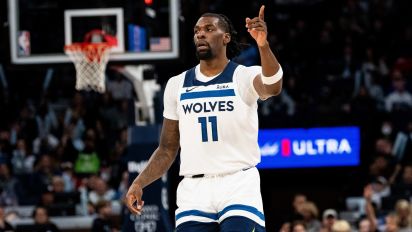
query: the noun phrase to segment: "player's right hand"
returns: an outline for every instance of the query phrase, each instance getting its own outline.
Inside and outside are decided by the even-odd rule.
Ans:
[[[142,201],[143,190],[141,186],[139,184],[133,183],[132,183],[126,195],[125,200],[126,205],[130,211],[130,212],[134,214],[141,215],[143,209],[144,201]]]
[[[248,18],[248,17],[245,19],[246,25],[245,25],[248,30],[248,31],[252,37],[256,40],[258,46],[265,46],[267,43],[267,33],[268,35],[266,22],[264,20],[264,11],[265,7],[266,6],[262,5],[259,11],[259,13],[258,17],[254,17],[253,19]]]

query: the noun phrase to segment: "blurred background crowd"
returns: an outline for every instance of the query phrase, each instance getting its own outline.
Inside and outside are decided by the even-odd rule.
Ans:
[[[358,125],[362,132],[361,166],[348,169],[296,170],[262,171],[262,187],[268,231],[412,231],[412,31],[412,2],[408,0],[384,0],[294,1],[280,0],[239,2],[239,10],[233,10],[235,2],[219,0],[182,0],[180,25],[182,38],[181,58],[173,62],[155,63],[155,80],[162,87],[155,99],[156,124],[162,121],[162,92],[167,80],[197,63],[192,42],[193,25],[201,14],[208,11],[220,12],[229,16],[239,33],[239,38],[245,45],[243,52],[233,60],[246,65],[260,64],[257,50],[244,27],[244,18],[256,16],[261,3],[266,5],[265,16],[269,32],[268,39],[284,70],[284,88],[281,95],[259,103],[260,128],[336,126],[334,125]],[[1,3],[1,62],[8,77],[9,87],[0,89],[0,205],[4,208],[32,205],[47,207],[49,215],[96,215],[101,200],[117,203],[117,214],[121,214],[121,199],[127,189],[128,174],[124,156],[127,151],[128,138],[127,127],[134,123],[132,104],[136,94],[130,81],[109,67],[107,74],[107,91],[102,94],[74,91],[74,72],[71,66],[58,66],[59,78],[54,80],[48,89],[42,89],[40,78],[47,66],[20,67],[10,64],[6,40],[6,3]],[[0,216],[12,220],[20,215],[10,210]],[[281,181],[281,174],[288,174],[290,178]],[[176,185],[172,182],[171,193]]]

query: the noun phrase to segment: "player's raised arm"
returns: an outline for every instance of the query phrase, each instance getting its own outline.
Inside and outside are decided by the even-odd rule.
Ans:
[[[168,119],[164,119],[161,135],[159,147],[156,149],[149,160],[147,165],[142,172],[138,175],[129,188],[128,192],[127,192],[125,201],[126,205],[133,214],[141,214],[144,202],[142,200],[143,188],[150,184],[162,176],[170,167],[174,161],[176,157],[179,146],[179,132],[178,121]]]
[[[266,22],[264,20],[264,12],[265,6],[261,6],[258,17],[251,18],[246,18],[246,27],[248,31],[253,38],[256,42],[259,50],[261,62],[262,69],[262,73],[254,79],[254,86],[257,92],[262,99],[277,95],[281,92],[282,86],[282,78],[283,72],[279,63],[272,51],[267,40],[267,34],[268,34]]]

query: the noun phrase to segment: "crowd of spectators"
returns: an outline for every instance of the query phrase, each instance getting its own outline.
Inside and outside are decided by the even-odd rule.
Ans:
[[[238,30],[241,41],[251,44],[234,60],[245,65],[259,64],[259,58],[253,43],[244,29],[244,17],[256,16],[261,3],[266,4],[265,17],[269,30],[268,39],[284,70],[284,88],[281,95],[259,103],[260,127],[310,127],[328,125],[359,125],[362,130],[362,158],[363,172],[358,181],[362,185],[361,194],[357,196],[361,203],[357,209],[341,208],[318,209],[317,202],[309,200],[305,194],[297,194],[290,215],[286,215],[283,225],[278,225],[280,231],[348,231],[356,229],[360,231],[412,231],[411,195],[412,187],[412,18],[408,10],[412,9],[412,3],[407,0],[368,0],[316,1],[250,1],[235,13],[232,1],[210,0],[182,0],[182,41],[191,45],[193,25],[198,16],[207,11],[223,12],[230,17]],[[2,89],[0,100],[1,113],[0,118],[0,205],[4,207],[23,205],[36,205],[47,207],[52,215],[73,214],[73,209],[63,204],[73,195],[80,197],[81,210],[75,212],[84,215],[99,215],[102,220],[94,226],[98,227],[105,224],[105,209],[108,201],[120,201],[127,188],[127,171],[123,159],[127,149],[127,128],[130,122],[130,104],[136,96],[129,82],[119,76],[109,78],[106,94],[73,91],[57,100],[51,96],[57,91],[40,92],[35,96],[28,96],[16,84],[9,90]],[[185,53],[177,65],[157,64],[158,81],[163,87],[169,77],[177,74],[196,63],[193,46],[187,45],[181,50]],[[341,217],[341,211],[357,211],[356,220]],[[13,73],[6,68],[6,72],[11,78]]]
[[[271,45],[275,50],[285,71],[284,89],[281,96],[260,103],[260,115],[262,127],[307,127],[331,125],[357,125],[362,128],[362,159],[363,171],[352,184],[361,194],[347,196],[340,208],[323,209],[323,215],[317,205],[321,203],[307,200],[305,195],[299,194],[295,198],[302,203],[285,216],[281,231],[412,231],[411,195],[412,187],[411,175],[412,171],[412,84],[412,19],[405,9],[411,9],[411,3],[406,1],[374,1],[348,0],[328,4],[323,1],[301,3],[298,11],[295,4],[280,4],[272,8],[274,14],[265,14],[269,21],[274,19],[275,25],[269,25],[269,32],[273,32],[269,38]],[[257,59],[256,54],[250,51],[249,56]],[[352,199],[357,202],[354,207],[350,203]],[[296,13],[290,13],[290,9],[295,9]],[[257,2],[254,6],[255,11],[258,6]],[[319,13],[315,17],[313,10]],[[339,6],[334,8],[330,5]]]
[[[227,13],[238,29],[240,40],[251,44],[234,61],[247,65],[259,64],[259,58],[256,47],[246,31],[242,29],[244,17],[252,17],[256,15],[261,4],[266,4],[265,20],[268,24],[269,35],[268,39],[284,70],[284,88],[281,95],[259,103],[260,126],[264,128],[293,127],[308,127],[338,125],[357,125],[362,129],[361,173],[357,173],[355,182],[348,181],[349,185],[342,188],[356,188],[343,201],[342,205],[319,208],[322,202],[310,201],[303,194],[304,203],[284,217],[281,231],[412,231],[411,219],[412,155],[412,22],[412,18],[407,9],[412,9],[411,1],[392,0],[296,1],[250,2],[242,11],[232,11],[232,3],[221,1],[202,1],[198,12],[191,7],[194,1],[186,0],[187,21],[193,21],[203,12],[211,10]],[[301,189],[312,196],[311,189]],[[353,200],[358,203],[354,207],[349,203]]]
[[[121,78],[115,78],[107,83],[108,89],[103,95],[91,92],[73,92],[72,98],[67,103],[61,102],[64,108],[55,102],[51,103],[47,96],[43,96],[40,102],[32,102],[28,99],[21,105],[7,105],[3,102],[8,115],[4,117],[0,131],[0,205],[10,210],[5,217],[21,218],[13,209],[19,206],[35,206],[47,209],[48,216],[71,216],[80,215],[96,217],[99,221],[92,226],[98,231],[108,223],[108,204],[120,205],[128,184],[128,173],[126,167],[125,157],[128,141],[127,130],[131,116],[128,107],[133,101],[133,93],[132,88],[116,88],[120,82],[126,80]],[[121,94],[122,90],[131,92]],[[119,217],[122,212],[116,212]],[[118,91],[114,95],[111,91]]]

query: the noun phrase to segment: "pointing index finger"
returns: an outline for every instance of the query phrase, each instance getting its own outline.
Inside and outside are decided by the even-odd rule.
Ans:
[[[264,20],[264,11],[265,7],[266,6],[262,5],[259,11],[259,18],[262,20]]]

